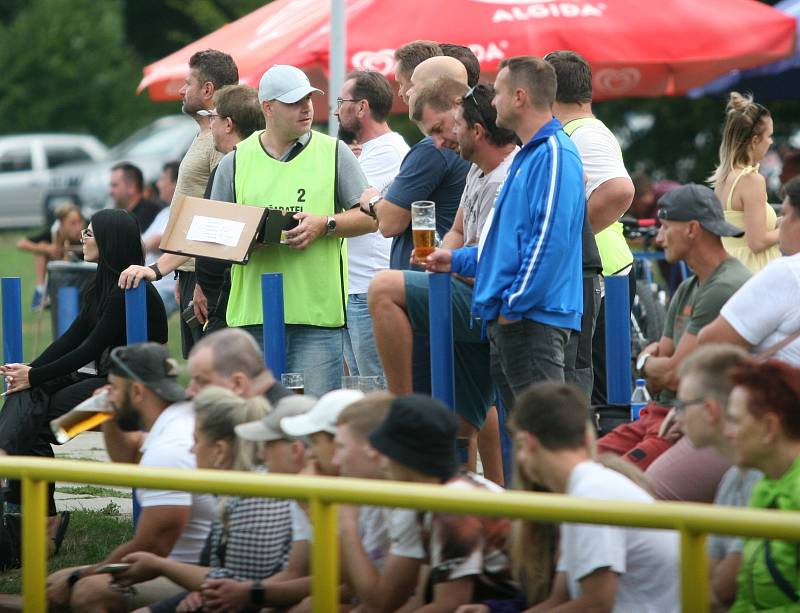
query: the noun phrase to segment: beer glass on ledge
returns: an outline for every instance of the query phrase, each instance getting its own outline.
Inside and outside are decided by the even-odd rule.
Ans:
[[[90,430],[114,417],[113,408],[109,404],[109,391],[105,390],[90,397],[65,414],[50,422],[51,431],[59,444],[63,444],[71,440],[81,433]]]
[[[281,376],[281,381],[282,385],[295,394],[302,395],[304,394],[304,380],[303,373],[283,373]]]
[[[411,221],[415,263],[422,264],[427,260],[427,258],[435,249],[436,220],[435,215],[435,203],[431,201],[414,201],[411,206]]]

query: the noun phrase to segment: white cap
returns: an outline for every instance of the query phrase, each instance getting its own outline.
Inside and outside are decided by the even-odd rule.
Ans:
[[[311,86],[308,78],[302,70],[293,66],[285,65],[274,65],[261,76],[258,91],[259,102],[274,100],[289,104],[295,103],[311,93],[324,93],[320,90]]]
[[[337,432],[336,423],[340,413],[348,406],[364,397],[364,393],[357,390],[335,390],[323,395],[315,405],[306,413],[291,417],[284,417],[280,422],[280,428],[286,434],[294,437],[307,436],[319,432],[326,432],[333,435]]]

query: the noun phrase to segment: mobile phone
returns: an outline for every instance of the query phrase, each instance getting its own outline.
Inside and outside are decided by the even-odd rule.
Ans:
[[[191,301],[181,314],[181,317],[190,329],[199,328],[201,325],[199,321],[198,321],[194,312],[194,308],[193,301]]]
[[[131,563],[109,563],[111,564],[106,564],[100,567],[95,571],[98,573],[105,573],[114,574],[123,572],[127,570],[131,567]]]

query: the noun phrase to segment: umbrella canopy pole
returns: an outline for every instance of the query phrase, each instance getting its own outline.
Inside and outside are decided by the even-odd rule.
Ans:
[[[338,132],[338,120],[334,113],[336,109],[336,99],[344,82],[345,74],[346,36],[345,0],[331,0],[331,10],[329,62],[329,87],[328,96],[329,104],[328,131],[330,136],[336,136]]]

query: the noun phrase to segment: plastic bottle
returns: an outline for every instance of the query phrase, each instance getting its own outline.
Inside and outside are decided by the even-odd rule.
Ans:
[[[631,416],[631,420],[638,420],[640,416],[640,411],[650,402],[651,398],[649,393],[646,387],[646,383],[645,379],[637,379],[635,387],[631,396],[630,404]]]

